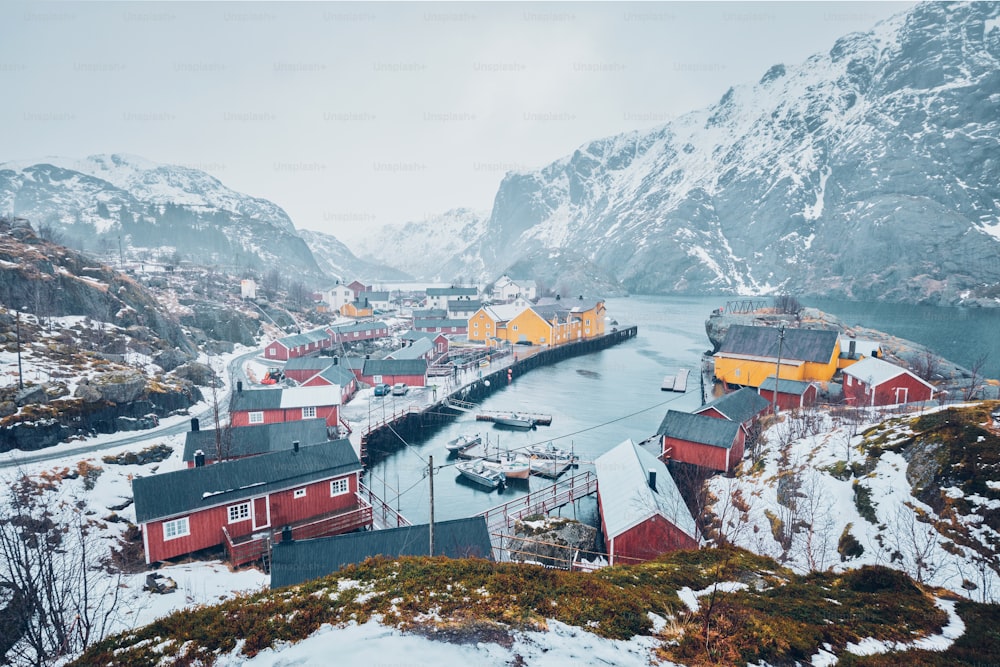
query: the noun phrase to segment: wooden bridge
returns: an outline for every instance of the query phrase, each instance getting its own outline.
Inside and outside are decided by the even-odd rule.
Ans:
[[[479,514],[485,517],[488,530],[493,541],[494,554],[499,561],[506,552],[506,545],[502,544],[503,536],[512,535],[515,522],[529,516],[538,514],[545,515],[555,509],[596,493],[597,489],[597,477],[593,471],[585,471],[561,481],[508,502],[489,509]]]

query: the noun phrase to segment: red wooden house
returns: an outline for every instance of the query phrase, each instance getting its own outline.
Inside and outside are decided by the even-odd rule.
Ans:
[[[858,362],[842,370],[844,396],[849,401],[857,405],[880,406],[901,404],[931,400],[935,387],[907,370],[878,358],[870,357]]]
[[[740,423],[747,432],[754,421],[768,410],[769,404],[751,388],[745,387],[736,391],[728,393],[692,411],[693,414],[699,414],[711,417],[731,420]]]
[[[361,464],[349,440],[339,440],[133,479],[136,518],[142,529],[146,561],[150,564],[212,547],[225,546],[233,565],[255,561],[268,552],[271,543],[280,541],[282,530],[286,528],[293,539],[333,535],[369,527],[372,523],[371,506],[358,495]]]
[[[357,379],[351,371],[337,364],[333,364],[315,374],[301,384],[305,387],[338,387],[340,391],[340,398],[341,404],[348,402],[357,393]]]
[[[770,405],[775,399],[779,410],[786,410],[799,409],[812,406],[816,403],[818,396],[818,388],[813,382],[780,379],[775,390],[775,376],[770,376],[757,388],[761,398],[765,399]]]
[[[382,383],[390,384],[405,383],[410,386],[426,386],[427,362],[423,357],[418,359],[366,359],[364,365],[361,376],[361,380],[370,385]]]
[[[696,549],[700,545],[695,521],[665,465],[653,455],[631,441],[627,440],[596,459],[595,465],[598,482],[598,505],[602,531],[610,565],[627,564],[651,560],[666,552],[682,549]]]
[[[267,424],[316,418],[324,418],[328,426],[336,426],[339,420],[340,392],[330,386],[281,388],[246,390],[238,383],[236,392],[232,394],[230,405],[230,425],[235,426],[243,426]]]
[[[192,422],[192,430],[186,434],[184,450],[182,459],[189,468],[195,467],[195,452],[202,452],[202,463],[210,464],[223,460],[241,458],[286,449],[291,449],[295,441],[304,446],[328,441],[329,430],[324,419],[311,419],[254,426],[234,427],[211,430],[199,430],[197,417]]]
[[[662,458],[696,465],[722,472],[731,473],[742,459],[744,452],[746,433],[740,422],[669,410],[661,423],[658,432],[662,439]]]
[[[284,365],[283,370],[285,377],[299,384],[303,383],[317,373],[324,370],[335,363],[339,363],[339,360],[335,361],[336,357],[322,356],[310,356],[291,359]]]
[[[465,335],[468,331],[468,319],[423,319],[414,318],[413,325],[413,330],[431,333],[438,333],[456,335]]]
[[[437,357],[447,354],[450,348],[450,340],[448,336],[443,333],[436,333],[424,331],[416,329],[413,329],[399,336],[402,341],[414,341],[422,339],[427,339],[431,341]]]
[[[288,336],[274,340],[265,347],[264,356],[269,360],[286,361],[293,358],[318,354],[321,350],[329,348],[332,342],[329,333],[325,328]]]
[[[390,329],[387,323],[380,321],[367,321],[333,326],[326,328],[333,344],[346,343],[387,338],[390,334]]]

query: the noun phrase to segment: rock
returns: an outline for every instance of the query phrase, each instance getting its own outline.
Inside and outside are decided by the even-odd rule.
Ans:
[[[87,403],[94,403],[102,401],[102,395],[100,391],[92,385],[85,383],[80,383],[77,387],[73,395]]]
[[[118,404],[133,402],[143,393],[146,383],[145,377],[141,373],[130,371],[122,371],[103,374],[97,378],[94,385],[101,394],[102,399]]]
[[[215,380],[216,375],[212,368],[204,364],[197,362],[188,362],[172,370],[173,375],[188,380],[194,384],[200,386],[211,386]]]
[[[30,404],[45,403],[46,397],[45,388],[41,385],[26,387],[15,394],[15,402],[18,406],[22,406]]]
[[[176,349],[169,349],[160,352],[153,356],[153,362],[158,365],[166,372],[171,371],[188,361],[189,356]]]
[[[146,430],[154,427],[158,425],[159,421],[155,414],[148,414],[139,418],[134,418],[121,416],[116,419],[115,423],[118,431],[131,431]]]
[[[177,588],[177,584],[172,578],[163,576],[158,573],[152,573],[147,575],[145,584],[143,589],[158,594],[166,594],[174,592]]]
[[[544,564],[568,569],[579,551],[593,552],[595,548],[597,529],[574,520],[562,518],[545,518],[538,521],[518,521],[515,525],[515,537],[510,540],[508,546],[513,560],[538,562]]]
[[[17,406],[14,402],[10,401],[0,401],[0,418],[1,418],[15,414],[17,411]]]

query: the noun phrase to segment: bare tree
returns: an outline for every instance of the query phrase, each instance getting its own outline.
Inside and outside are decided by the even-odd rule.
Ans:
[[[898,547],[891,557],[892,560],[900,561],[903,570],[919,583],[929,583],[943,566],[945,557],[939,544],[937,531],[933,526],[920,520],[920,510],[906,504],[898,507],[895,516],[887,522],[887,527],[892,543]]]
[[[9,496],[0,515],[0,587],[10,590],[21,621],[14,629],[15,637],[6,633],[2,645],[7,650],[0,660],[15,665],[49,665],[59,657],[81,651],[92,643],[102,640],[117,620],[120,591],[120,573],[108,575],[110,550],[101,547],[94,522],[82,513],[83,504],[50,498],[50,485],[22,475],[8,486]]]
[[[969,383],[964,391],[963,396],[965,401],[973,400],[982,389],[985,383],[985,378],[983,374],[983,370],[989,357],[989,352],[982,354],[975,360],[970,368],[970,376]]]
[[[923,350],[925,351],[911,363],[911,369],[917,376],[926,381],[930,382],[935,378],[940,375],[940,360],[934,353],[929,350]]]
[[[797,298],[788,294],[782,294],[774,297],[773,303],[775,311],[782,314],[788,314],[798,316],[802,309],[802,307]]]

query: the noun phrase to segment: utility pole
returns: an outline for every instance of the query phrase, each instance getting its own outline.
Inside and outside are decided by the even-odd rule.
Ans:
[[[772,393],[772,414],[777,416],[777,406],[778,384],[780,377],[780,370],[782,347],[785,333],[785,329],[782,324],[778,329],[778,351],[776,368],[775,383]]]
[[[20,315],[19,310],[16,314],[16,344],[18,363],[18,376],[19,390],[23,390],[23,378],[21,354],[21,342],[19,330]]]
[[[429,468],[430,507],[429,520],[429,555],[434,556],[434,496],[433,473],[433,456],[428,456]]]

